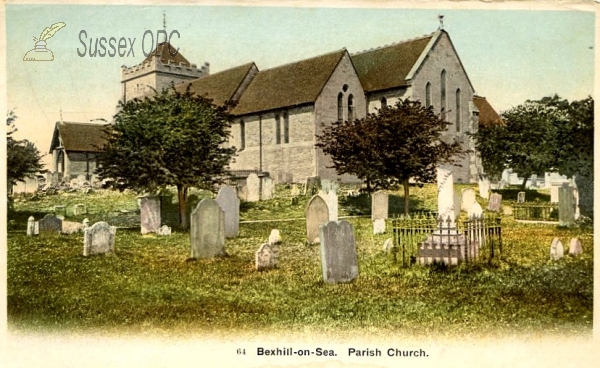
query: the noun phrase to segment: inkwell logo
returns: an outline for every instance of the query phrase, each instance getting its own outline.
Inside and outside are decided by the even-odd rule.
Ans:
[[[27,52],[24,57],[22,61],[53,61],[54,57],[52,51],[46,48],[47,42],[45,41],[52,37],[53,37],[56,32],[66,26],[66,24],[62,22],[58,22],[49,27],[45,28],[38,39],[34,37],[35,44],[35,48]]]

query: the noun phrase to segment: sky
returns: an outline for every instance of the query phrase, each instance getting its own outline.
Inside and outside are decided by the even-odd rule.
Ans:
[[[55,5],[7,4],[5,11],[6,37],[6,75],[7,109],[13,109],[17,116],[17,138],[26,138],[34,142],[42,153],[48,152],[55,121],[71,121],[88,122],[94,119],[112,119],[120,93],[121,65],[132,66],[141,62],[151,47],[150,31],[154,37],[163,27],[164,12],[167,32],[179,31],[171,41],[190,62],[200,65],[208,61],[212,73],[252,61],[262,70],[344,48],[352,53],[432,33],[439,28],[438,14],[444,14],[444,28],[449,34],[478,95],[485,96],[499,112],[530,100],[557,93],[568,100],[583,99],[594,92],[595,12],[580,10],[492,10],[494,5],[478,9],[336,8],[326,7],[247,6],[73,5]],[[133,55],[106,57],[79,56],[84,49],[81,39],[87,43],[101,37],[134,39]],[[23,56],[35,46],[34,37],[39,37],[42,30],[57,22],[64,22],[66,26],[49,39],[46,47],[54,53],[54,62],[23,61]],[[88,37],[80,36],[83,29]]]

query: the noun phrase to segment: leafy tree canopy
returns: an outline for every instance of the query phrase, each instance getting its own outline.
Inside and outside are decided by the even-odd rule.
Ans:
[[[17,130],[15,123],[17,117],[13,111],[9,111],[7,115],[7,180],[9,187],[23,180],[36,174],[45,172],[40,153],[33,143],[27,140],[17,140],[12,136]]]
[[[193,95],[190,91],[178,92],[173,89],[164,91],[143,99],[134,99],[120,105],[120,111],[114,116],[114,123],[109,125],[106,131],[107,143],[99,156],[97,172],[101,178],[110,178],[108,186],[122,190],[128,188],[141,192],[153,192],[168,186],[177,186],[178,192],[180,223],[183,227],[187,226],[186,206],[187,192],[190,187],[201,187],[212,188],[212,185],[221,181],[232,156],[236,151],[235,147],[226,146],[232,119],[228,111],[229,106],[215,106],[210,99]]]

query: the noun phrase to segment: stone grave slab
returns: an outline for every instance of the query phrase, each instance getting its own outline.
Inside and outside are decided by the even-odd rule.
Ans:
[[[550,249],[550,258],[553,260],[557,260],[561,259],[564,255],[564,247],[562,243],[559,239],[560,238],[554,238],[551,244]]]
[[[225,224],[225,234],[226,238],[233,238],[237,236],[239,232],[240,210],[240,201],[234,189],[229,186],[222,186],[219,191],[216,200],[223,211]]]
[[[60,233],[62,230],[62,220],[59,218],[51,214],[47,214],[45,217],[38,221],[38,229],[39,233],[44,233],[53,232]]]
[[[306,212],[307,242],[310,243],[316,243],[319,237],[319,227],[327,223],[329,218],[329,211],[326,202],[320,196],[316,195],[311,198],[307,204]]]
[[[138,206],[140,210],[140,220],[141,234],[143,235],[157,232],[161,225],[161,200],[159,196],[139,196],[137,199]]]
[[[348,222],[344,220],[338,222],[330,222],[320,227],[321,251],[321,261],[324,281],[328,283],[343,283],[353,281],[358,275],[358,262],[354,235],[352,225]]]
[[[86,256],[98,254],[113,253],[115,245],[116,227],[112,226],[105,222],[98,222],[84,230],[84,242],[83,255]]]
[[[206,198],[201,200],[191,214],[190,223],[191,258],[211,258],[225,254],[224,246],[225,242],[224,215],[223,211],[215,199]]]
[[[372,220],[379,219],[384,219],[384,220],[388,218],[389,206],[389,194],[385,191],[381,190],[374,193],[372,197],[372,201],[371,218]]]
[[[492,193],[489,199],[488,208],[488,210],[494,212],[498,212],[502,210],[502,195],[501,195],[497,193]]]
[[[571,238],[569,244],[569,254],[572,256],[577,256],[582,254],[583,252],[582,246],[581,242],[579,238]]]
[[[260,271],[270,269],[277,267],[278,259],[278,252],[276,246],[264,243],[259,248],[255,254],[255,265],[257,270]]]
[[[256,202],[260,200],[260,179],[257,174],[251,173],[246,180],[246,187],[247,191],[246,196],[246,201],[251,202]]]

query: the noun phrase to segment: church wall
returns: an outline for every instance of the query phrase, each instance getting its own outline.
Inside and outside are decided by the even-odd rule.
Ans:
[[[151,73],[127,81],[122,83],[122,93],[121,98],[123,98],[123,89],[125,89],[125,99],[130,100],[144,96],[147,93],[151,91],[151,90],[148,86],[154,87],[156,84],[156,73]]]
[[[367,98],[368,110],[369,113],[376,113],[381,107],[381,100],[384,96],[387,101],[387,105],[391,106],[395,105],[398,100],[406,98],[408,94],[408,88],[399,88],[395,89],[381,92],[376,92],[369,94]]]
[[[67,152],[68,164],[69,168],[67,172],[68,178],[77,178],[78,175],[92,175],[96,168],[96,159],[95,154],[91,153],[77,152]],[[67,165],[67,162],[64,163]]]

